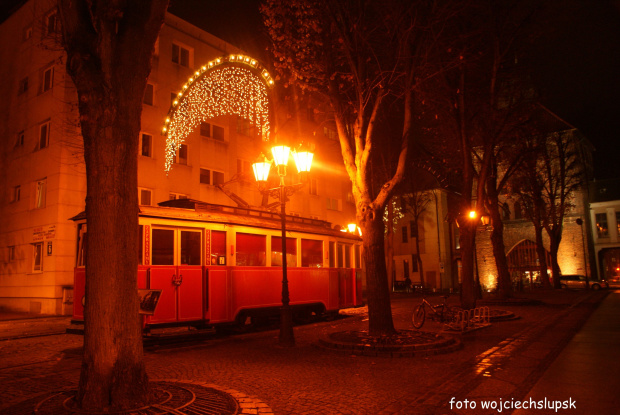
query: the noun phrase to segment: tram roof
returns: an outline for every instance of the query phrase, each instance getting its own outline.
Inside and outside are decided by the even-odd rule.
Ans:
[[[226,224],[237,225],[268,229],[281,229],[281,219],[279,214],[265,210],[211,204],[193,199],[177,199],[159,203],[158,206],[140,206],[139,216],[143,217],[160,218]],[[293,231],[341,237],[358,241],[362,239],[357,235],[347,232],[343,232],[333,227],[331,223],[323,220],[306,218],[298,216],[286,215],[286,227],[288,231]],[[69,219],[74,221],[85,220],[87,213],[83,212]]]

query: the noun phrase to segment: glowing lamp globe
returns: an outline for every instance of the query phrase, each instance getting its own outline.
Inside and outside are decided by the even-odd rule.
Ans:
[[[274,160],[275,166],[281,166],[279,165],[286,166],[288,163],[288,161],[290,150],[288,146],[281,145],[272,147],[272,153]]]
[[[313,153],[308,151],[297,151],[293,153],[294,160],[299,173],[305,172],[309,172],[311,168],[313,157]]]
[[[271,166],[271,163],[267,161],[263,161],[265,162],[259,162],[255,163],[252,165],[256,181],[259,182],[266,182],[268,179],[269,174]]]
[[[355,223],[351,223],[347,225],[348,229],[350,233],[354,233],[356,230],[357,229],[357,225]]]

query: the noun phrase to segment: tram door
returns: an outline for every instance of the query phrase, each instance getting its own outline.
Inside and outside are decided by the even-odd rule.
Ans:
[[[152,257],[149,280],[149,288],[154,289],[161,289],[162,293],[154,315],[149,319],[153,323],[199,320],[203,317],[203,297],[204,287],[202,265],[202,230],[177,228],[154,228],[152,230]]]

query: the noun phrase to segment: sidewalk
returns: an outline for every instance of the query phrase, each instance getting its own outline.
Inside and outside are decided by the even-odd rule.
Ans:
[[[559,355],[523,400],[538,402],[547,398],[548,401],[560,401],[568,406],[574,401],[574,408],[565,412],[572,414],[617,414],[620,410],[620,357],[620,291],[614,291],[608,295],[590,317],[586,323]],[[559,413],[565,410],[521,410],[513,411],[514,415]]]

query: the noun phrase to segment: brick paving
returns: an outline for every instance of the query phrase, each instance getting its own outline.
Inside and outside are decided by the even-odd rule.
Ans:
[[[606,293],[563,291],[551,293],[534,293],[530,296],[545,296],[543,304],[492,306],[515,313],[519,319],[494,323],[489,327],[460,336],[464,347],[449,354],[398,358],[361,356],[330,352],[317,347],[318,339],[334,332],[366,329],[368,316],[359,314],[347,318],[295,327],[296,348],[277,347],[277,330],[221,337],[215,336],[175,345],[153,345],[146,348],[145,359],[149,376],[153,381],[172,379],[215,385],[225,390],[236,391],[254,402],[256,413],[293,414],[378,414],[386,415],[422,414],[485,414],[480,411],[449,409],[450,399],[522,398],[528,393],[557,355],[582,325]],[[82,336],[73,334],[0,340],[0,413],[6,413],[12,405],[32,397],[64,388],[76,388],[80,367]],[[393,300],[394,321],[397,329],[411,329],[410,314],[420,298],[410,294],[395,296]],[[439,323],[426,322],[423,331],[440,332],[442,327]],[[259,413],[258,404],[264,405]]]

